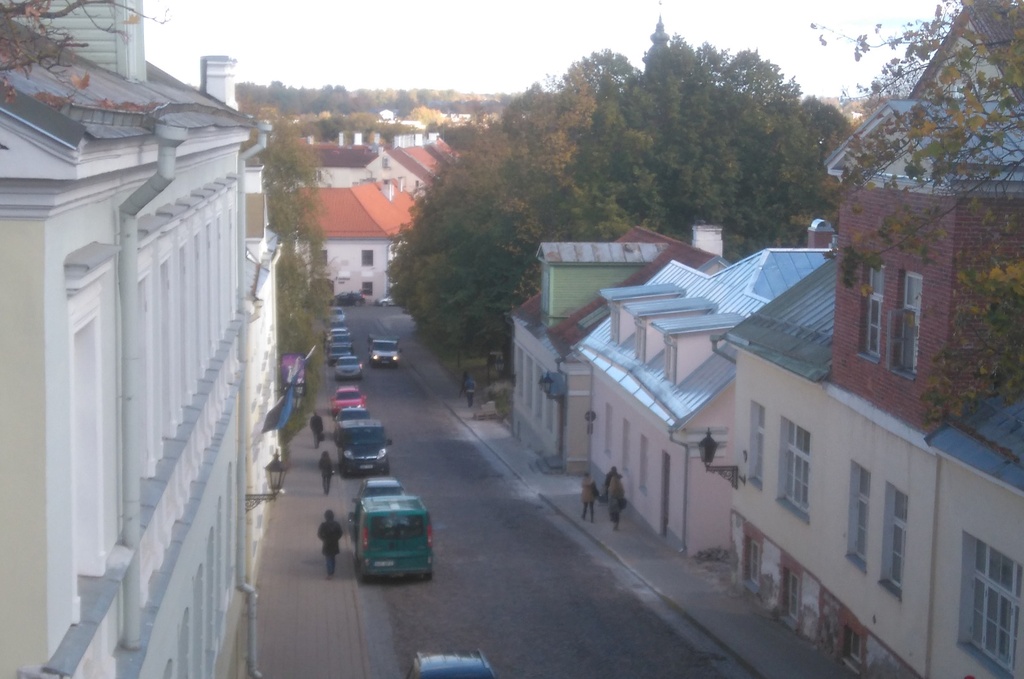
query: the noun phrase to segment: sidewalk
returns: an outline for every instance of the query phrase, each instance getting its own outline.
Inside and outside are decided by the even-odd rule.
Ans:
[[[635,522],[629,509],[623,513],[619,531],[612,531],[606,505],[595,504],[595,522],[581,520],[580,477],[550,470],[542,458],[516,441],[505,424],[494,420],[474,420],[463,399],[443,398],[458,391],[455,381],[439,366],[432,363],[411,365],[427,386],[514,474],[568,521],[598,544],[642,580],[667,603],[731,653],[748,671],[764,679],[811,679],[834,676],[855,676],[841,664],[830,659],[745,597],[732,586],[730,566],[720,563],[701,563],[672,549],[646,526]]]

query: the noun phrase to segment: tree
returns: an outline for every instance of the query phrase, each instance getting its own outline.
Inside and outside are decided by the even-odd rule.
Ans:
[[[890,101],[871,127],[852,140],[842,182],[851,188],[878,187],[906,196],[925,193],[935,197],[926,207],[899,209],[890,214],[871,236],[842,250],[843,280],[851,286],[866,267],[878,267],[886,251],[911,252],[927,262],[930,250],[947,235],[947,219],[968,219],[991,236],[990,246],[982,253],[962,252],[958,257],[957,306],[950,339],[936,358],[939,375],[926,394],[934,418],[959,413],[979,399],[997,395],[1010,403],[1024,397],[1024,333],[1019,318],[1024,306],[1024,233],[1020,219],[1019,193],[1024,165],[1024,119],[1020,115],[1024,82],[1024,8],[1019,0],[978,0],[962,3],[946,0],[939,4],[933,18],[906,27],[901,33],[872,46],[863,35],[856,42],[860,52],[879,46],[902,46],[904,56],[890,62],[871,90],[882,94],[903,88],[908,78],[918,77],[907,101]]]
[[[330,287],[318,284],[325,279],[325,265],[320,255],[323,250],[323,238],[318,219],[318,204],[311,188],[316,186],[316,157],[311,148],[301,140],[293,123],[281,116],[273,121],[274,129],[260,158],[264,166],[264,183],[270,227],[280,238],[280,252],[276,272],[278,347],[278,354],[295,353],[307,354],[312,347],[322,347],[322,335],[316,331],[317,323],[324,317],[329,301]],[[297,409],[281,433],[285,443],[301,430],[315,403],[323,373],[324,358],[323,351],[316,351],[306,369],[306,391],[313,397],[305,399],[301,408]]]

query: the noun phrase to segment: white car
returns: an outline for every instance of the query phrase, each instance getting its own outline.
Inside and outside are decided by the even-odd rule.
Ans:
[[[390,295],[388,295],[377,299],[374,303],[377,306],[385,307],[394,306],[394,302]]]

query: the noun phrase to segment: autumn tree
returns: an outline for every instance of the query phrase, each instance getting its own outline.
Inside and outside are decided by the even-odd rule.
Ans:
[[[318,348],[305,371],[307,393],[313,397],[304,399],[301,409],[297,409],[282,432],[285,442],[301,430],[315,403],[323,375],[322,335],[316,329],[329,304],[330,286],[322,284],[326,277],[325,266],[321,256],[324,241],[318,218],[318,204],[310,188],[316,186],[316,157],[311,147],[303,142],[293,123],[282,117],[273,120],[273,129],[266,148],[259,157],[264,167],[263,177],[270,227],[280,238],[280,254],[276,269],[278,355],[293,353],[307,354],[314,347]]]
[[[851,141],[843,178],[845,186],[887,189],[897,195],[926,194],[935,197],[926,207],[894,210],[869,237],[850,244],[842,253],[844,282],[853,284],[865,268],[878,267],[887,251],[909,252],[928,262],[930,252],[947,234],[947,219],[967,216],[988,234],[990,246],[981,253],[960,253],[957,260],[958,303],[950,340],[936,359],[939,374],[926,395],[934,417],[959,413],[979,400],[996,394],[1011,402],[1024,396],[1024,324],[1019,322],[1024,305],[1024,231],[1021,222],[1020,194],[1024,156],[1024,118],[1020,115],[1024,82],[1024,8],[1019,0],[944,1],[938,4],[934,15],[880,41],[861,35],[855,40],[858,51],[898,47],[900,56],[891,61],[871,89],[877,95],[905,91],[908,79],[915,82],[907,100],[889,100],[883,114]]]

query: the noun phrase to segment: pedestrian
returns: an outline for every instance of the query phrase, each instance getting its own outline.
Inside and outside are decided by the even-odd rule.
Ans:
[[[585,473],[581,482],[581,500],[583,504],[582,520],[586,520],[587,514],[589,509],[591,523],[594,523],[594,504],[598,494],[598,490],[597,485],[589,473]]]
[[[324,450],[321,455],[318,464],[322,477],[323,488],[325,496],[329,493],[331,482],[334,471],[334,465],[327,450]]]
[[[314,448],[319,449],[320,443],[323,439],[324,424],[322,419],[318,412],[314,411],[310,419],[309,424],[311,430],[314,436]]]
[[[607,500],[610,482],[613,477],[618,475],[617,466],[612,466],[607,474],[606,474],[603,487],[603,497]]]
[[[334,575],[336,562],[336,557],[340,551],[339,543],[343,534],[342,526],[334,519],[334,514],[332,510],[326,510],[324,513],[324,520],[320,525],[317,534],[322,543],[322,553],[325,557],[326,563],[327,579],[332,579]]]
[[[464,371],[462,375],[460,386],[459,397],[465,396],[466,384],[470,377],[468,371]]]
[[[468,407],[472,408],[476,384],[472,376],[467,373],[464,383],[464,390],[466,397]]]
[[[625,503],[625,493],[621,475],[616,472],[609,480],[608,493],[608,505],[610,518],[613,524],[613,529],[618,531],[621,511]]]

